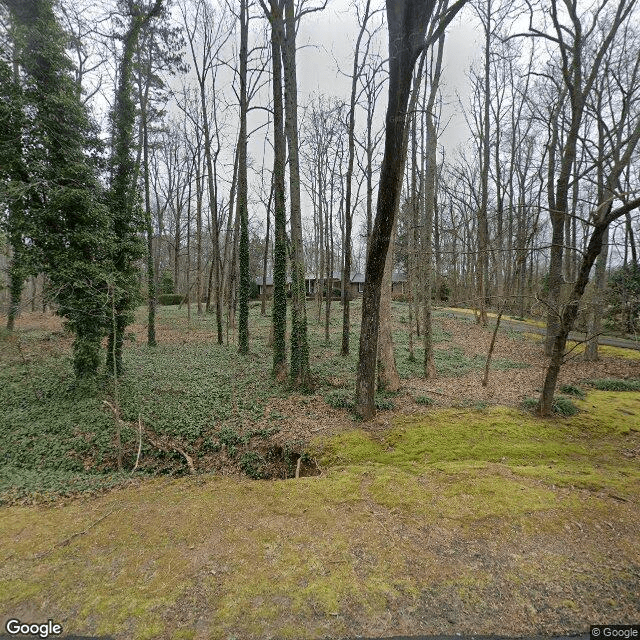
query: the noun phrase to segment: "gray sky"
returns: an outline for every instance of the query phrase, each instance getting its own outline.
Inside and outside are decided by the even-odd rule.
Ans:
[[[329,0],[327,7],[324,11],[305,16],[298,36],[298,46],[303,47],[298,54],[298,78],[301,96],[300,104],[304,104],[304,98],[315,92],[338,96],[347,99],[350,91],[350,80],[338,73],[337,64],[346,73],[350,73],[353,59],[353,53],[358,28],[354,10],[350,0]],[[443,116],[444,121],[452,118],[441,141],[448,152],[468,138],[469,133],[458,103],[457,94],[465,101],[469,91],[466,75],[472,61],[479,52],[479,24],[472,11],[467,9],[450,25],[446,36],[442,84],[444,99],[447,104]],[[384,26],[380,33],[382,55],[387,56],[387,32]],[[382,117],[386,108],[386,93],[379,105]]]

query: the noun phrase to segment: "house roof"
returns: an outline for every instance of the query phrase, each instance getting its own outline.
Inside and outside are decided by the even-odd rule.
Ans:
[[[407,278],[405,273],[401,271],[394,271],[392,275],[392,282],[396,283],[401,282],[406,282]],[[363,283],[365,282],[365,274],[359,272],[351,274],[350,283],[354,284]],[[333,271],[333,280],[341,280],[342,275],[340,271]],[[266,286],[273,286],[273,276],[270,275],[266,277]],[[258,276],[255,280],[256,284],[261,286],[263,283],[263,276]],[[316,279],[315,276],[307,276],[305,280]],[[286,282],[291,284],[291,277],[287,276]],[[324,280],[324,277],[320,279]]]

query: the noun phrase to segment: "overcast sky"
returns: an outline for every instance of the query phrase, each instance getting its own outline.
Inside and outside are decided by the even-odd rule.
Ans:
[[[329,0],[327,7],[324,11],[305,16],[298,35],[298,44],[301,48],[298,53],[299,83],[301,96],[308,96],[314,92],[338,96],[347,100],[350,92],[350,80],[337,72],[336,61],[346,73],[350,73],[358,27],[351,0]],[[444,121],[452,118],[441,140],[448,152],[468,138],[469,133],[460,109],[456,95],[460,94],[465,102],[469,91],[466,75],[472,62],[481,52],[481,37],[480,26],[472,11],[468,8],[451,24],[447,31],[443,64],[442,90],[447,106],[443,114]],[[386,57],[388,51],[386,26],[381,32],[381,53]],[[380,105],[382,115],[386,109],[386,94]]]

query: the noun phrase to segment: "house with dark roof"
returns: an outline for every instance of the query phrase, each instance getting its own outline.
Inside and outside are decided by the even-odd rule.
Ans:
[[[351,276],[349,283],[349,291],[352,298],[359,297],[363,295],[365,280],[365,274],[358,272],[354,272]],[[305,287],[307,296],[312,297],[316,295],[319,287],[324,288],[326,277],[317,278],[313,276],[305,278]],[[407,281],[406,275],[400,271],[394,271],[392,275],[392,293],[397,294],[404,294]],[[334,271],[330,280],[330,283],[333,290],[341,290],[342,284],[342,277],[340,271]],[[273,276],[267,276],[265,283],[266,295],[270,298],[273,294]],[[262,295],[263,281],[263,277],[260,276],[255,279],[258,286],[260,296]],[[291,290],[291,277],[287,276],[286,284],[287,292]]]

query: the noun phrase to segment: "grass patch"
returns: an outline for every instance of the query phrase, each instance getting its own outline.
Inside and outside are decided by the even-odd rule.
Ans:
[[[568,485],[599,489],[606,487],[625,493],[632,491],[640,479],[640,472],[630,459],[621,462],[617,457],[618,437],[636,436],[639,431],[640,399],[613,393],[593,392],[583,401],[578,400],[577,405],[560,395],[562,405],[554,405],[563,419],[542,419],[512,409],[493,407],[477,410],[445,409],[416,418],[398,420],[394,428],[380,436],[359,430],[339,435],[314,445],[322,467],[369,463],[391,467],[418,477],[435,469],[456,474],[460,471],[497,464],[506,466],[517,474],[544,480],[556,485]],[[538,403],[533,398],[529,404]]]
[[[585,380],[584,383],[598,390],[605,391],[615,391],[619,392],[630,391],[640,391],[640,380],[634,379],[624,379],[604,378],[602,379],[597,379]]]
[[[639,446],[640,396],[596,390],[578,402],[582,414],[564,419],[541,419],[512,409],[491,407],[481,412],[449,408],[398,420],[387,432],[358,430],[315,441],[314,452],[324,470],[323,476],[276,482],[254,482],[226,477],[155,478],[113,493],[38,509],[15,506],[0,509],[4,553],[0,576],[0,606],[3,610],[50,609],[69,634],[110,634],[135,640],[157,637],[300,637],[299,628],[309,637],[353,635],[353,627],[341,626],[355,614],[354,626],[421,603],[425,593],[454,594],[472,607],[475,590],[492,586],[494,564],[504,589],[504,566],[495,564],[503,540],[516,551],[537,544],[524,562],[512,554],[507,563],[517,575],[549,575],[549,555],[539,541],[552,540],[555,561],[563,567],[563,526],[573,522],[585,524],[579,540],[591,582],[600,583],[598,554],[593,541],[601,540],[603,519],[622,531],[634,529],[636,513],[605,497],[611,494],[634,503],[640,490],[640,472],[635,461],[620,452]],[[637,544],[631,539],[617,559],[623,568],[637,556]],[[243,454],[239,458],[258,471],[260,458]],[[492,536],[487,556],[482,555],[484,529]],[[575,585],[575,573],[569,572],[566,584]],[[599,493],[573,493],[571,486]],[[478,568],[484,557],[493,564]],[[622,578],[635,584],[632,572]],[[623,606],[632,606],[616,591]],[[468,546],[473,556],[460,554]]]
[[[599,344],[598,348],[599,356],[619,358],[629,360],[640,360],[640,350],[629,348]],[[572,356],[584,353],[585,347],[584,343],[579,344],[575,341],[569,340],[566,346],[566,352],[571,351]],[[544,342],[545,336],[540,334],[528,332],[521,334],[530,340],[537,342]]]
[[[422,405],[426,406],[430,406],[434,404],[435,402],[431,397],[427,396],[419,396],[415,397],[415,402]]]
[[[566,395],[572,396],[584,400],[586,396],[583,390],[578,387],[574,385],[562,385],[558,388],[560,392]]]

